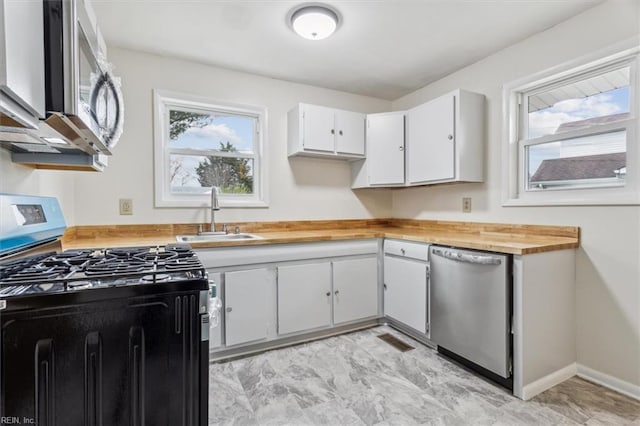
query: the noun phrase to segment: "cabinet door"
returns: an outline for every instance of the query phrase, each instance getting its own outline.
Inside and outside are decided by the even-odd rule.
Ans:
[[[376,257],[369,258],[337,261],[333,262],[334,319],[334,324],[338,324],[376,316],[378,311],[378,262]]]
[[[407,179],[409,184],[433,181],[453,180],[455,176],[455,136],[454,129],[455,99],[454,95],[446,95],[412,109],[407,112],[407,148],[408,172]]]
[[[404,114],[385,114],[383,115],[368,115],[367,120],[367,163],[368,181],[369,185],[402,184],[405,180],[405,155],[404,151],[405,145],[404,135],[405,131],[404,122]]]
[[[271,300],[269,293],[267,269],[253,269],[255,270],[238,271],[225,273],[225,317],[226,345],[230,346],[242,343],[263,339],[267,337],[268,330],[269,312],[268,305]]]
[[[321,263],[278,267],[278,334],[284,334],[329,326],[331,317],[331,266],[329,262]]]
[[[334,110],[326,107],[311,105],[303,105],[303,144],[304,150],[334,152],[334,137],[335,133],[334,120]]]
[[[43,5],[43,1],[7,1],[3,0],[0,5],[0,42],[3,47],[0,51],[0,86],[4,89],[1,95],[3,107],[5,106],[5,95],[10,96],[16,103],[6,104],[13,108],[11,112],[15,114],[14,118],[26,126],[37,129],[38,125],[37,116],[44,118],[45,114],[45,83]],[[49,2],[45,2],[44,6],[49,8]]]
[[[423,333],[427,333],[427,288],[428,282],[427,267],[425,263],[385,256],[384,261],[384,282],[385,286],[384,297],[384,307],[385,315],[401,322]]]
[[[365,115],[360,113],[339,110],[335,110],[335,117],[336,141],[336,152],[341,153],[365,156]]]

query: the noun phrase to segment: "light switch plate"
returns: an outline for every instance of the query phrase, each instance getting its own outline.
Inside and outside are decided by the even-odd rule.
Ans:
[[[463,197],[462,200],[462,211],[465,213],[470,213],[472,209],[472,199],[469,197]]]
[[[133,204],[132,199],[119,199],[119,211],[120,215],[132,215],[133,213]]]

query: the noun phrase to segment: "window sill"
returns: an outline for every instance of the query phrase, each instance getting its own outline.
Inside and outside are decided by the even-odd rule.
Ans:
[[[210,208],[209,202],[204,202],[200,200],[160,200],[155,203],[155,208]],[[268,208],[269,206],[268,202],[259,200],[220,200],[219,202],[220,208]]]

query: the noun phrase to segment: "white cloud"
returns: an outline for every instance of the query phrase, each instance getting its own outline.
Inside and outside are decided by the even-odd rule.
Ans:
[[[584,117],[566,113],[564,112],[552,112],[553,108],[539,111],[529,114],[529,138],[533,138],[545,135],[553,134],[561,124],[569,122],[578,121],[584,119]]]
[[[223,143],[230,142],[236,146],[240,145],[242,141],[241,137],[231,128],[225,124],[210,124],[203,127],[191,127],[184,133],[187,135],[207,139],[212,139]]]
[[[590,118],[612,115],[621,112],[621,106],[611,101],[614,98],[608,94],[600,94],[584,98],[576,99],[568,99],[557,103],[552,107],[537,111],[529,114],[529,137],[532,138],[555,133],[557,129],[561,124],[583,120]]]

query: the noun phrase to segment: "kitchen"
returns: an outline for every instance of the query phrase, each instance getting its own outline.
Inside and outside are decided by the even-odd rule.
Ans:
[[[198,207],[184,208],[157,207],[154,183],[154,90],[164,90],[238,104],[264,106],[268,112],[266,161],[268,208],[223,208],[215,214],[218,224],[228,223],[397,218],[447,221],[569,226],[580,226],[580,246],[575,253],[575,361],[581,375],[637,397],[640,383],[639,307],[640,257],[640,212],[637,205],[503,206],[504,173],[503,166],[503,86],[511,82],[597,52],[638,36],[638,2],[632,1],[590,2],[517,38],[500,41],[494,50],[430,79],[428,83],[400,90],[402,95],[365,96],[348,93],[361,76],[355,74],[330,85],[334,90],[306,84],[305,78],[314,72],[332,77],[331,69],[312,70],[299,64],[299,77],[276,79],[238,71],[236,66],[221,59],[210,60],[226,66],[208,65],[191,50],[192,59],[162,51],[157,45],[171,45],[159,32],[151,39],[126,33],[120,28],[141,26],[135,19],[147,19],[148,2],[137,3],[132,11],[125,11],[125,5],[95,1],[96,16],[108,42],[108,61],[114,64],[114,74],[122,78],[124,105],[124,132],[104,173],[35,170],[12,162],[9,151],[0,149],[0,192],[58,197],[69,227],[139,224],[207,224],[210,220],[207,196]],[[346,161],[287,156],[287,113],[301,102],[363,113],[379,113],[409,109],[457,89],[483,94],[486,98],[484,182],[388,189],[378,188],[352,190],[351,164]],[[285,16],[297,3],[264,4],[257,15],[271,16],[266,33],[273,31],[303,53],[318,46],[297,38],[285,22]],[[350,25],[363,10],[350,11],[354,4],[335,2],[345,21],[333,36],[320,44],[321,53],[308,53],[316,62],[345,41],[341,37],[363,38]],[[217,11],[220,31],[225,28],[219,21],[229,21],[231,39],[237,38],[239,47],[246,28],[263,23],[245,20],[254,4],[244,4],[239,10],[228,5]],[[463,3],[440,9],[427,5],[405,4],[406,14],[422,14],[434,25],[438,13],[487,13]],[[158,15],[185,12],[186,19],[197,20],[198,10],[194,6],[158,11]],[[119,199],[132,200],[133,215],[119,215]],[[472,198],[471,214],[462,212],[461,198]],[[273,64],[273,56],[253,52],[262,62]],[[466,53],[473,56],[475,48],[454,46]],[[253,35],[248,39],[257,44],[262,35]],[[122,15],[132,20],[123,25]]]

